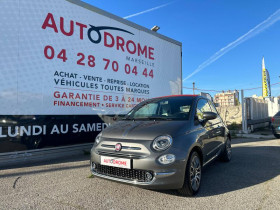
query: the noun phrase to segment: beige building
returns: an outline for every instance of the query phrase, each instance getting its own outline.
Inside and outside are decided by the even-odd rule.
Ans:
[[[235,91],[230,91],[219,93],[215,95],[214,101],[217,105],[218,106],[234,106],[239,105],[239,93],[236,89]]]

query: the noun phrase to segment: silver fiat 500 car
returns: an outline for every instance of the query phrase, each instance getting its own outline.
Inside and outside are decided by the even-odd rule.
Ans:
[[[91,170],[93,175],[112,180],[135,185],[151,189],[177,189],[181,194],[189,196],[196,194],[199,190],[202,176],[202,167],[219,156],[223,161],[230,161],[231,157],[231,140],[229,131],[221,119],[211,101],[204,97],[193,95],[181,95],[179,96],[172,96],[150,99],[140,103],[135,107],[120,121],[108,127],[104,130],[96,137],[94,145],[91,151]]]

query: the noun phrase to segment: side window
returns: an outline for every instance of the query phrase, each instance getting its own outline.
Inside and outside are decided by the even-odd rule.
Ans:
[[[206,112],[210,112],[212,111],[210,106],[207,101],[208,100],[202,99],[200,99],[197,104],[196,113],[197,118],[200,120],[204,119],[203,118],[203,113]]]
[[[210,106],[212,111],[213,112],[217,114],[219,114],[211,101],[209,101]]]
[[[220,123],[221,121],[221,117],[220,119],[219,114],[211,101],[209,103],[212,110],[212,112],[216,113],[218,116],[217,118],[213,120],[214,125],[216,123]]]

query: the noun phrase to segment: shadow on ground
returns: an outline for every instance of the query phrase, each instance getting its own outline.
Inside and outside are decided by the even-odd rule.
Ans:
[[[223,194],[246,188],[266,182],[280,175],[280,143],[279,146],[277,140],[271,140],[266,143],[264,140],[248,139],[238,139],[233,141],[233,157],[230,163],[225,163],[217,160],[203,168],[202,181],[200,191],[195,197],[205,197]],[[7,177],[17,177],[29,174],[57,171],[73,169],[74,168],[89,168],[89,155],[83,155],[79,156],[50,162],[46,161],[35,165],[47,165],[52,164],[52,167],[41,168],[35,171],[29,171],[14,173],[7,173],[0,176],[0,178]],[[167,191],[156,191],[158,192],[171,195],[180,196],[175,190],[171,190]],[[73,164],[62,165],[58,164],[66,162],[73,163]],[[80,163],[74,164],[79,161],[83,161]],[[20,167],[27,167],[25,165]]]
[[[204,197],[222,194],[242,189],[266,182],[274,178],[280,174],[280,146],[243,146],[241,142],[234,142],[239,144],[234,146],[232,150],[233,154],[232,160],[228,163],[226,163],[216,160],[210,164],[203,168],[203,174],[201,186],[200,190],[196,197]],[[174,190],[167,191],[160,191],[160,192],[178,196],[181,196]],[[245,140],[247,143],[252,142],[257,142],[260,140],[256,140],[248,139],[250,140]]]

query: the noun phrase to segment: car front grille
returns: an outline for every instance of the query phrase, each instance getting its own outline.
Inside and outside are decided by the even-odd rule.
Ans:
[[[152,174],[153,176],[153,173],[149,171],[132,169],[128,169],[115,167],[96,164],[96,168],[94,169],[97,173],[108,176],[123,179],[134,181],[135,180],[139,182],[148,182],[152,180],[148,180],[146,176],[146,172],[148,172]]]

